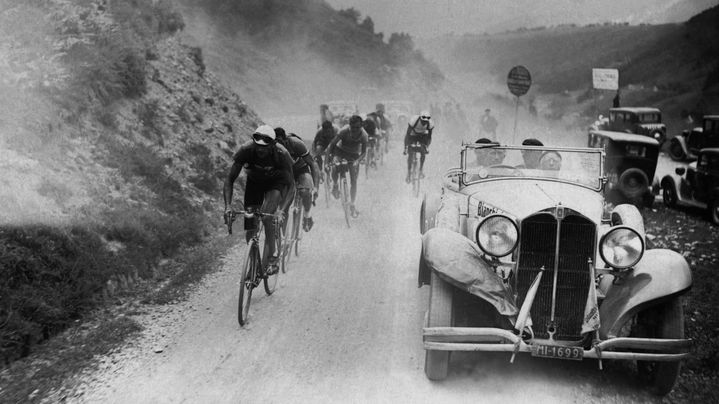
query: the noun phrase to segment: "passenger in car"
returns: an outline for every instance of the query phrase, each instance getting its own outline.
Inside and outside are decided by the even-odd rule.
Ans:
[[[522,150],[521,152],[524,164],[519,165],[515,168],[526,169],[538,169],[539,167],[540,158],[542,157],[543,151],[539,150]],[[537,139],[531,138],[523,140],[522,145],[529,146],[543,146],[543,143]]]

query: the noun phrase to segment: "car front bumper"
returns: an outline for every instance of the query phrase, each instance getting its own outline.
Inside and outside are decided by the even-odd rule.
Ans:
[[[515,353],[519,352],[530,353],[537,344],[526,342],[509,330],[497,328],[471,327],[428,327],[423,329],[424,349],[429,350],[458,351],[483,351]],[[600,341],[595,341],[590,349],[584,349],[584,358],[651,361],[678,361],[690,356],[691,339],[664,339],[619,337]],[[559,342],[555,343],[559,346],[568,346]],[[546,344],[546,339],[540,342]]]

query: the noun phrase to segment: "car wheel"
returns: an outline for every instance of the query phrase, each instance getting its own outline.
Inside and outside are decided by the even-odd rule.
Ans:
[[[662,185],[662,198],[664,203],[667,207],[672,208],[676,207],[678,197],[674,185],[673,181],[665,181]]]
[[[650,184],[646,174],[641,169],[635,168],[629,168],[620,175],[618,181],[618,187],[621,193],[633,204],[641,204],[642,198],[647,191]]]
[[[451,285],[444,281],[432,270],[430,284],[429,305],[427,327],[447,327],[452,325],[453,290]],[[450,351],[430,350],[426,350],[425,365],[425,373],[428,379],[433,380],[442,380],[446,378],[448,372],[450,356]]]
[[[711,221],[716,225],[719,225],[719,198],[715,198],[708,204],[709,206],[709,212]]]
[[[671,339],[684,339],[684,315],[680,299],[676,297],[666,302],[650,308],[638,314],[636,323],[632,332],[633,336],[650,338]],[[648,382],[651,392],[657,395],[667,395],[672,389],[680,372],[681,361],[668,362],[662,361],[637,361],[637,369],[641,378]]]
[[[670,139],[670,142],[668,151],[670,158],[676,161],[683,161],[687,157],[685,152],[680,143],[676,138]]]

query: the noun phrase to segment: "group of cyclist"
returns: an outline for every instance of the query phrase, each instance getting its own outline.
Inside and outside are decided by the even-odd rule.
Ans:
[[[328,120],[323,121],[312,143],[313,157],[303,140],[294,133],[287,134],[283,128],[260,125],[254,132],[251,139],[242,145],[233,157],[233,162],[223,188],[225,211],[224,218],[226,224],[233,220],[231,205],[234,185],[241,171],[245,169],[247,176],[244,197],[244,205],[247,210],[253,208],[266,215],[263,219],[266,234],[265,243],[267,262],[262,262],[269,275],[277,272],[280,251],[275,248],[275,229],[272,224],[273,216],[283,221],[296,194],[301,199],[304,212],[303,230],[310,231],[314,223],[310,210],[317,196],[320,181],[329,179],[324,177],[325,166],[330,163],[335,164],[345,159],[349,164],[351,204],[350,209],[353,217],[358,217],[359,211],[355,205],[359,164],[367,155],[368,148],[384,146],[387,151],[392,125],[385,115],[384,105],[376,104],[376,110],[366,115],[364,119],[358,115],[351,115],[348,126],[338,129]],[[421,153],[420,172],[423,177],[423,167],[434,127],[429,113],[424,111],[410,120],[404,137],[404,154],[409,154],[407,179],[408,183],[412,152]],[[246,217],[244,222],[247,242],[253,237],[256,226],[253,217]],[[332,195],[339,199],[338,172],[331,170]]]

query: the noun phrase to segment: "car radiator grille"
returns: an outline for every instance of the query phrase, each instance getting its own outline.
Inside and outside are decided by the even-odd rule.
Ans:
[[[555,340],[576,340],[581,338],[582,322],[590,280],[588,261],[594,254],[596,227],[592,222],[583,217],[575,215],[569,215],[560,222],[559,255],[555,316]],[[556,246],[557,219],[553,215],[544,213],[524,219],[521,226],[521,237],[516,284],[519,305],[523,303],[530,286],[543,265],[545,270],[531,310],[534,334],[538,338],[549,338],[548,327],[551,318]]]

